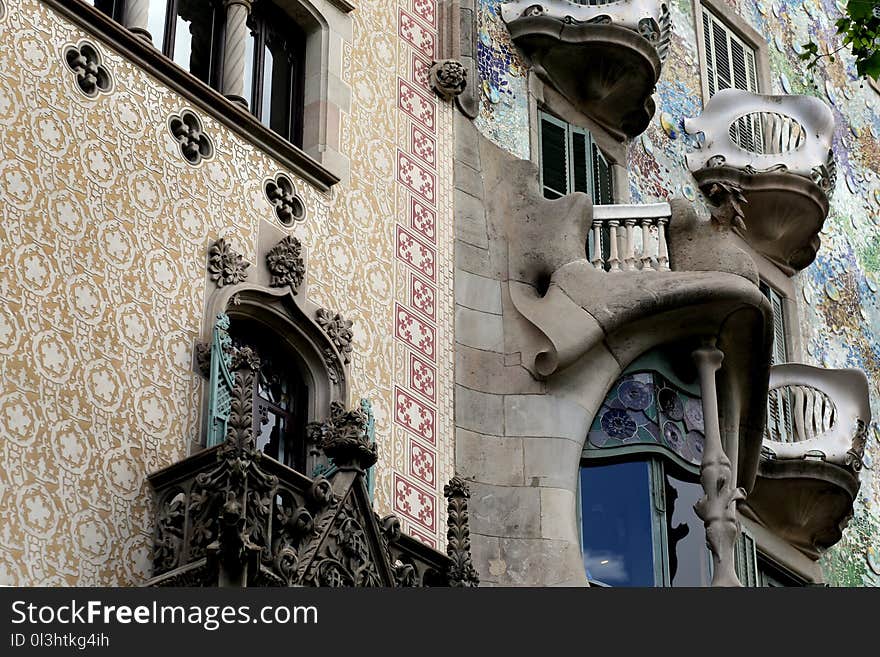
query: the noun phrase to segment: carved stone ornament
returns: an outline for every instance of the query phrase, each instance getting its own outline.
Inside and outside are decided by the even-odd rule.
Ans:
[[[175,114],[169,117],[168,126],[173,137],[178,143],[181,154],[189,164],[198,165],[202,160],[212,158],[214,151],[212,140],[205,134],[199,117],[189,110],[183,110],[179,115]]]
[[[306,217],[305,206],[292,181],[287,175],[280,173],[273,178],[267,181],[264,186],[264,191],[269,202],[273,205],[276,216],[283,225],[290,225],[295,221],[304,221]]]
[[[302,256],[302,246],[299,240],[292,236],[286,236],[267,253],[266,258],[267,266],[272,276],[269,284],[273,287],[283,287],[288,286],[295,295],[302,282],[305,274],[305,266]]]
[[[246,271],[250,264],[228,244],[225,238],[220,238],[210,246],[209,253],[208,269],[211,280],[215,282],[218,288],[243,282],[247,277]]]
[[[475,587],[479,585],[479,578],[473,565],[470,548],[468,513],[468,500],[470,496],[468,487],[464,480],[455,475],[444,488],[444,495],[448,502],[448,510],[447,553],[451,561],[448,574],[450,586],[457,587]]]
[[[459,61],[451,59],[434,61],[429,71],[429,77],[432,88],[444,99],[449,100],[461,94],[466,87],[467,81],[467,72],[465,68]]]
[[[316,443],[325,454],[340,468],[357,468],[364,471],[377,462],[378,456],[376,442],[371,440],[371,419],[362,406],[347,412],[340,402],[331,402],[330,416],[324,423],[311,423],[308,428],[310,441]]]
[[[100,93],[108,93],[112,88],[112,79],[108,70],[102,63],[102,58],[100,52],[96,46],[86,41],[82,41],[76,46],[70,46],[64,52],[64,58],[67,66],[75,75],[77,85],[84,95],[90,98],[95,98]]]
[[[743,232],[746,230],[742,205],[748,202],[743,193],[742,188],[734,184],[717,181],[710,185],[706,191],[707,198],[714,207],[711,213],[712,220],[719,225],[731,226]]]
[[[353,323],[349,320],[345,320],[343,316],[339,313],[334,314],[327,309],[321,308],[316,312],[316,320],[319,325],[325,332],[339,351],[343,358],[345,364],[350,363],[351,359],[353,335],[352,327]]]

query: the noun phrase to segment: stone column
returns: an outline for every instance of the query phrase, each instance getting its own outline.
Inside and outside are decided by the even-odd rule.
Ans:
[[[132,32],[152,44],[152,37],[148,30],[148,19],[150,7],[150,0],[126,0],[124,14],[124,25]]]
[[[734,546],[740,531],[736,515],[736,503],[745,498],[745,490],[735,487],[735,478],[730,461],[723,448],[720,429],[716,385],[716,373],[723,359],[723,353],[717,349],[714,337],[703,341],[703,345],[692,353],[700,378],[705,440],[700,472],[700,479],[705,494],[694,506],[696,513],[704,522],[707,540],[713,557],[713,573],[712,586],[742,586],[735,572]]]
[[[222,93],[231,100],[242,105],[247,108],[250,101],[244,97],[245,90],[244,85],[246,63],[245,59],[246,43],[250,36],[247,20],[250,14],[252,6],[251,0],[226,0],[226,29],[223,65],[223,76]]]

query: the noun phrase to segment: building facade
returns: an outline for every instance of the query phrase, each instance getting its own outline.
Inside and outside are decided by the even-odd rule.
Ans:
[[[806,41],[831,42],[839,6],[832,2],[734,1],[401,0],[366,3],[332,0],[0,0],[0,263],[0,431],[1,582],[16,585],[270,584],[705,585],[872,585],[880,582],[880,483],[873,475],[878,453],[878,268],[880,90],[858,79],[845,54],[807,73],[798,55]]]

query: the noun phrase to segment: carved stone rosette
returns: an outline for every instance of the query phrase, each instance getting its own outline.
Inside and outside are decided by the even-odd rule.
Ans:
[[[247,276],[246,271],[250,264],[228,244],[224,237],[211,244],[208,254],[208,269],[211,280],[215,282],[218,288],[243,282]]]
[[[429,79],[432,87],[443,99],[450,100],[459,95],[465,90],[467,83],[467,72],[465,68],[459,61],[452,59],[447,59],[434,62],[429,70]]]
[[[292,236],[286,236],[273,247],[266,255],[267,266],[272,276],[269,284],[273,287],[283,287],[288,286],[295,295],[302,282],[305,274],[305,266],[302,256],[302,246],[299,240]]]
[[[309,426],[312,441],[341,469],[354,468],[365,471],[379,460],[375,441],[371,441],[370,418],[361,406],[348,412],[340,402],[331,402],[330,418],[322,423],[314,423]]]
[[[451,561],[448,573],[449,585],[455,587],[475,587],[479,585],[479,578],[473,565],[470,548],[468,513],[468,500],[470,496],[469,489],[465,481],[456,475],[449,482],[444,488],[444,495],[448,502],[448,509],[447,554]]]

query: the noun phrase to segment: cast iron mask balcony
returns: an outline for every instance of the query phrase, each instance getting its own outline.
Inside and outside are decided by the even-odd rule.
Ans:
[[[645,130],[655,111],[652,95],[668,50],[672,22],[667,5],[659,0],[593,0],[589,3],[564,0],[516,0],[501,6],[501,14],[516,45],[525,53],[537,73],[582,112],[619,139],[636,136]]]
[[[734,200],[734,228],[754,249],[767,257],[790,276],[814,261],[820,243],[819,234],[829,210],[829,197],[835,185],[836,171],[831,147],[834,134],[834,119],[830,109],[816,97],[784,95],[762,95],[734,89],[724,89],[711,98],[700,117],[684,120],[686,132],[703,137],[700,149],[687,155],[687,163],[700,189],[712,203]]]
[[[466,485],[456,477],[444,491],[449,503],[449,543],[445,555],[402,533],[399,522],[394,515],[380,519],[373,510],[365,482],[365,470],[376,463],[377,453],[370,431],[371,419],[362,407],[347,412],[338,401],[331,404],[331,415],[325,422],[309,424],[309,445],[331,460],[331,477],[307,477],[256,449],[252,425],[254,373],[260,366],[244,355],[235,372],[225,441],[148,476],[155,493],[157,515],[153,546],[153,576],[148,586],[474,586],[479,582],[470,559]]]
[[[842,530],[852,514],[852,505],[859,488],[859,478],[866,441],[866,431],[871,419],[868,382],[864,372],[854,369],[829,370],[800,364],[785,364],[771,367],[769,390],[771,411],[763,443],[762,456],[754,489],[748,499],[748,508],[757,519],[777,531],[805,553],[814,558],[840,539]]]

